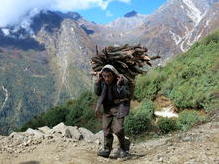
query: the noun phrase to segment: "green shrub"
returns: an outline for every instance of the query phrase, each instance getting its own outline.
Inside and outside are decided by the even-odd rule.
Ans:
[[[205,117],[200,115],[197,111],[191,110],[193,111],[187,110],[184,111],[179,114],[179,118],[177,120],[177,125],[179,128],[180,129],[184,131],[188,130],[189,129],[195,124],[201,121],[204,121],[205,119]]]
[[[139,114],[144,115],[147,119],[152,120],[154,115],[154,111],[155,107],[153,102],[151,100],[145,99],[141,102],[141,103],[137,109],[137,114]]]
[[[77,125],[81,122],[83,117],[85,117],[89,119],[94,117],[93,113],[94,113],[92,109],[92,105],[94,102],[94,95],[92,93],[88,92],[83,92],[77,100],[70,108],[69,114],[66,117],[66,124],[69,125]]]
[[[214,33],[209,35],[204,39],[200,42],[202,42],[202,44],[207,45],[213,42],[215,43],[219,43],[219,31],[217,31]]]
[[[100,123],[96,118],[94,112],[93,107],[96,102],[96,98],[91,92],[87,91],[84,91],[77,99],[68,101],[64,104],[54,107],[50,109],[46,112],[36,117],[22,126],[21,131],[25,131],[28,128],[35,128],[43,126],[47,126],[52,127],[60,123],[60,122],[64,122],[66,125],[73,126],[85,127],[94,132],[100,130]]]
[[[154,105],[152,101],[147,99],[144,99],[141,103],[137,109],[135,113],[130,113],[127,117],[125,121],[125,130],[127,134],[131,136],[136,135],[138,135],[145,132],[146,131],[151,128],[151,122],[153,118],[154,112]]]
[[[159,118],[158,123],[157,121],[157,126],[160,130],[161,132],[165,134],[170,132],[173,131],[177,130],[178,128],[176,122],[176,120],[175,119],[165,118]]]
[[[163,77],[161,73],[157,70],[156,70],[148,72],[146,75],[139,76],[136,81],[136,84],[134,93],[134,97],[138,100],[142,100],[146,98],[151,100],[155,98],[156,94],[158,93],[161,88],[160,89],[160,84],[163,79]]]
[[[151,124],[150,120],[143,114],[141,113],[135,114],[131,113],[126,117],[125,122],[125,126],[124,124],[126,133],[127,134],[131,136],[136,135],[143,133],[150,128]]]
[[[68,110],[65,106],[59,106],[55,107],[48,111],[48,113],[46,113],[46,114],[42,116],[42,118],[47,126],[52,127],[60,123],[60,122],[64,122],[65,120],[65,118],[69,111]]]

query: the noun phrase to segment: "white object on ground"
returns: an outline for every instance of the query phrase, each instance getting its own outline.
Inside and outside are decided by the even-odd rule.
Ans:
[[[178,114],[176,113],[174,113],[174,108],[171,104],[170,106],[164,108],[163,107],[161,111],[157,111],[153,114],[157,115],[155,116],[166,117],[170,118],[174,117],[178,117]]]

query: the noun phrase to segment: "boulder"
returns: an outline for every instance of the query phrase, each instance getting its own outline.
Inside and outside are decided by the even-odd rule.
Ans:
[[[38,130],[34,130],[30,128],[29,128],[24,132],[27,134],[33,135],[34,136],[38,138],[44,138],[45,135],[40,131]]]
[[[58,125],[54,126],[50,132],[52,134],[56,136],[57,137],[64,137],[71,138],[72,137],[70,131],[67,127],[63,122],[59,123]]]
[[[100,132],[99,130],[99,132],[95,134],[95,137],[96,141],[94,141],[98,144],[102,144],[104,140],[104,134],[102,129]]]
[[[21,140],[22,141],[25,137],[24,132],[13,132],[9,135],[9,139],[13,139],[12,138],[17,140]]]
[[[38,128],[38,130],[45,134],[50,134],[51,130],[48,126],[46,126]]]
[[[67,126],[62,122],[58,124],[52,128],[53,131],[60,132],[64,131],[67,127]]]
[[[67,128],[69,131],[71,135],[71,139],[72,138],[76,140],[79,140],[83,138],[83,137],[78,128],[79,127],[73,126],[75,127],[69,126]]]
[[[63,123],[61,123],[55,126],[51,129],[50,133],[56,136],[57,138],[58,136],[60,137],[73,138],[71,139],[79,140],[83,138],[83,137],[78,128],[79,127],[73,126],[75,127],[71,126],[67,126]]]
[[[83,138],[86,142],[95,142],[96,139],[94,134],[90,131],[87,129],[83,128],[79,128],[80,133],[82,134]]]

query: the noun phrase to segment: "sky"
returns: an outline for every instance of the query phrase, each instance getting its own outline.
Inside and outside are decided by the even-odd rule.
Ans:
[[[35,11],[39,11],[42,9],[46,10],[59,11],[64,12],[75,11],[79,13],[86,19],[90,21],[93,21],[100,24],[104,24],[112,21],[119,17],[121,17],[128,12],[134,10],[142,14],[150,14],[157,9],[168,0],[0,0],[0,27],[5,27],[5,26],[18,24],[23,18],[26,13],[33,10]]]
[[[118,1],[111,2],[106,9],[103,10],[103,9],[96,7],[85,10],[77,10],[84,18],[88,20],[93,21],[100,24],[104,24],[112,21],[119,17],[123,17],[126,13],[131,11],[134,10],[139,13],[142,14],[151,14],[163,4],[168,0],[132,0],[126,3]]]

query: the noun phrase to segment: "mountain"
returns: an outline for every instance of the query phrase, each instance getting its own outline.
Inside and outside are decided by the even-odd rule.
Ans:
[[[137,16],[138,13],[137,12],[133,10],[134,11],[129,12],[124,15],[124,17],[132,17]]]
[[[0,77],[0,133],[5,134],[29,120],[34,116],[57,104],[62,103],[68,99],[77,97],[82,91],[84,89],[90,88],[92,82],[90,76],[89,78],[90,67],[88,63],[90,58],[94,54],[93,49],[95,46],[84,30],[75,22],[80,17],[74,13],[69,13],[65,14],[57,12],[45,11],[39,11],[31,17],[29,12],[20,25],[1,28],[0,39],[0,70],[1,68]]]
[[[85,88],[91,88],[92,81],[89,75],[90,69],[89,61],[91,56],[95,54],[95,44],[99,49],[105,46],[119,44],[136,44],[140,43],[147,47],[152,55],[160,52],[161,60],[156,64],[161,64],[176,54],[186,51],[193,43],[219,27],[219,0],[170,0],[151,15],[146,15],[140,14],[135,11],[128,12],[124,16],[104,25],[100,25],[86,20],[75,12],[62,13],[57,11],[48,11],[35,9],[29,12],[25,15],[20,23],[12,26],[0,27],[0,121],[0,132],[5,134],[17,127],[23,124],[35,116],[53,106],[63,102],[69,99],[77,97]]]
[[[154,14],[150,15],[141,15],[134,12],[127,13],[125,17],[120,18],[110,23],[105,25],[98,31],[90,35],[96,44],[103,46],[110,44],[122,44],[126,43],[135,44],[140,43],[145,45],[148,47],[152,54],[157,53],[160,51],[160,55],[163,57],[162,60],[167,59],[179,53],[184,52],[196,41],[205,36],[219,27],[219,0],[170,0],[158,9]]]
[[[181,130],[186,130],[194,124],[201,120],[204,115],[209,115],[218,110],[219,102],[219,85],[218,81],[219,77],[219,64],[218,60],[219,50],[219,30],[197,42],[187,51],[187,52],[176,56],[164,66],[157,67],[150,70],[145,74],[138,76],[136,80],[134,96],[138,103],[131,102],[131,108],[135,108],[130,113],[125,122],[126,134],[138,135],[147,129],[147,125],[151,126],[145,119],[153,120],[154,118],[153,112],[156,116],[158,111],[164,114],[158,116],[167,117],[170,113],[174,118],[179,116],[178,121],[182,122]],[[94,114],[95,106],[93,105],[97,100],[93,92],[83,92],[78,98],[73,101],[71,100],[59,106],[50,109],[44,113],[36,117],[22,126],[21,131],[25,131],[29,128],[36,128],[44,126],[52,127],[61,122],[71,126],[85,127],[94,132],[100,129],[100,125]],[[164,127],[163,131],[168,130],[167,126],[164,122],[160,125]],[[169,126],[177,124],[168,123]],[[177,113],[172,113],[173,109]],[[176,127],[171,129],[176,131]],[[199,119],[199,113],[201,117]],[[145,126],[139,126],[145,124]]]

